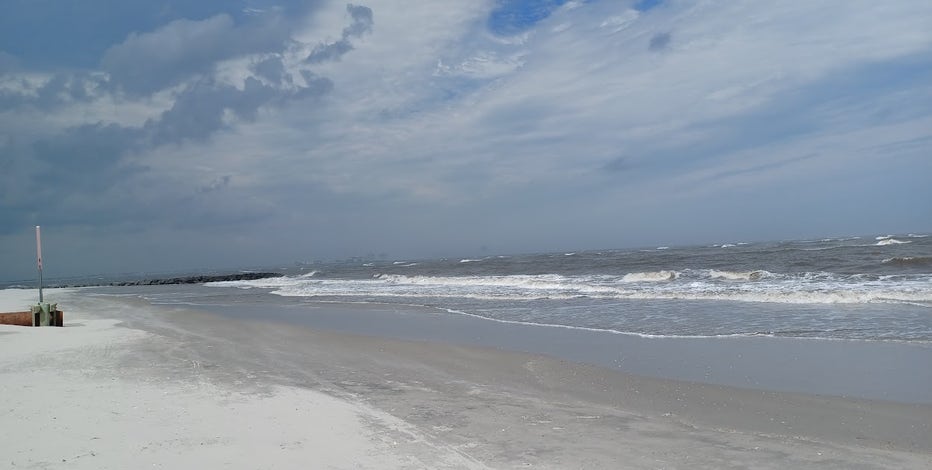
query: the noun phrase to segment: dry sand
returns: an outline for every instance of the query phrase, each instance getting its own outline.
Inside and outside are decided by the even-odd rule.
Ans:
[[[133,297],[118,299],[93,297],[81,291],[49,291],[48,297],[61,303],[66,313],[66,328],[0,327],[0,467],[19,468],[690,468],[932,468],[932,406],[757,391],[640,377],[540,356],[445,344],[394,340],[317,331],[290,325],[241,321],[179,308],[153,307]],[[19,310],[33,301],[33,291],[0,291],[0,310]]]
[[[0,325],[0,468],[63,468],[74,469],[185,468],[301,469],[314,468],[485,468],[457,450],[434,444],[410,425],[390,415],[359,402],[348,401],[306,388],[271,384],[244,388],[212,379],[206,371],[219,364],[204,364],[199,357],[176,354],[185,344],[136,329],[117,327],[118,319],[101,318],[102,308],[93,316],[72,307],[66,328],[29,328]],[[0,311],[29,305],[33,292],[4,291]],[[49,297],[65,297],[63,292],[52,292]]]

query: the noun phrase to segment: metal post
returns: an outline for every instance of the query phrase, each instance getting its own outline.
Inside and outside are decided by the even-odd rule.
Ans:
[[[43,291],[42,268],[41,238],[40,226],[36,225],[36,230],[37,256],[37,260],[39,279],[39,303],[41,304],[43,301]]]

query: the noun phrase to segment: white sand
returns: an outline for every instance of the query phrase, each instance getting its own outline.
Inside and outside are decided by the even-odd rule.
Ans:
[[[0,327],[0,467],[53,469],[196,468],[282,469],[403,468],[606,468],[903,469],[932,469],[932,406],[763,391],[640,377],[544,356],[438,343],[395,340],[309,329],[270,321],[242,321],[181,306],[154,306],[129,290],[102,298],[89,291],[49,291],[47,298],[60,302],[65,313],[65,328]],[[35,301],[34,291],[0,291],[0,311],[22,310]],[[259,318],[268,306],[256,305],[255,316]]]
[[[158,356],[152,356],[152,375],[119,366],[126,355],[141,354],[137,349],[142,342],[159,345],[160,339],[142,331],[116,326],[117,320],[101,319],[65,305],[66,328],[35,328],[0,325],[0,468],[86,469],[165,468],[250,468],[284,469],[329,468],[484,468],[454,449],[436,445],[402,421],[380,411],[307,389],[274,386],[269,394],[244,393],[200,378],[197,362],[163,364]],[[35,291],[0,290],[0,311],[20,311],[35,301]],[[50,289],[46,297],[54,301],[57,293]],[[68,294],[59,290],[58,298]]]

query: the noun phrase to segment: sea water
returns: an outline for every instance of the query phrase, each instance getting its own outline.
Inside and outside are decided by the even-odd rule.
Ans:
[[[208,285],[260,291],[317,302],[382,303],[435,307],[455,314],[481,317],[500,322],[537,324],[656,337],[768,336],[932,343],[932,238],[922,233],[755,243],[724,243],[702,246],[587,251],[424,260],[359,260],[296,266],[285,269],[282,277],[258,280],[214,283]]]

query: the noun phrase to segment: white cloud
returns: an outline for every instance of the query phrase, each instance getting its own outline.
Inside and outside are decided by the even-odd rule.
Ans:
[[[347,35],[354,22],[345,2],[327,2],[306,19],[283,21],[272,12],[252,12],[244,24],[222,14],[200,20],[177,20],[148,31],[139,31],[106,52],[101,70],[87,72],[110,82],[81,99],[66,98],[53,112],[30,103],[0,112],[0,144],[29,153],[31,143],[81,125],[112,124],[137,129],[147,126],[146,143],[124,151],[118,165],[145,170],[123,174],[99,195],[83,195],[68,210],[95,207],[95,200],[118,198],[144,208],[147,215],[189,223],[199,214],[213,214],[226,223],[268,215],[280,226],[314,224],[312,214],[324,214],[352,229],[362,227],[338,214],[343,210],[381,220],[402,216],[429,239],[434,217],[462,212],[533,229],[552,208],[560,208],[573,225],[592,224],[592,231],[617,229],[619,216],[646,217],[643,207],[692,207],[699,213],[713,201],[757,187],[796,187],[799,179],[832,182],[833,191],[855,191],[833,178],[841,165],[860,175],[878,168],[877,152],[916,166],[919,153],[928,152],[930,85],[908,80],[911,74],[932,69],[926,57],[932,49],[932,3],[924,1],[700,2],[670,0],[644,13],[633,10],[629,1],[569,2],[535,26],[511,37],[496,36],[488,30],[488,15],[497,2],[375,0],[361,3],[373,11],[372,32]],[[56,76],[53,72],[19,71],[5,76],[0,86],[23,101]],[[858,76],[902,67],[903,90]],[[316,47],[348,41],[332,59],[311,64],[306,59]],[[34,163],[19,162],[0,179],[5,185],[41,169]],[[186,206],[182,218],[154,202]],[[354,232],[358,243],[376,239]]]
[[[560,180],[586,166],[598,166],[617,154],[648,144],[662,148],[696,139],[691,126],[749,112],[788,92],[848,67],[912,54],[929,48],[929,7],[920,2],[883,6],[868,2],[778,3],[741,2],[672,4],[640,16],[615,2],[602,2],[558,11],[517,45],[485,40],[477,30],[483,11],[457,12],[455,26],[422,32],[425,19],[379,15],[380,7],[375,3],[377,33],[347,60],[331,64],[329,72],[338,84],[332,104],[334,120],[324,125],[323,135],[329,152],[341,156],[328,163],[334,175],[361,173],[365,183],[369,172],[352,168],[380,169],[379,180],[359,185],[360,192],[411,188],[410,178],[450,181],[446,191],[472,193],[477,181],[457,177],[466,168],[488,190],[503,185]],[[672,39],[662,56],[647,50],[651,36],[659,31],[669,31]],[[472,22],[462,20],[464,13],[477,14]],[[441,80],[459,75],[472,81]],[[632,156],[634,160],[655,158],[647,154]]]

